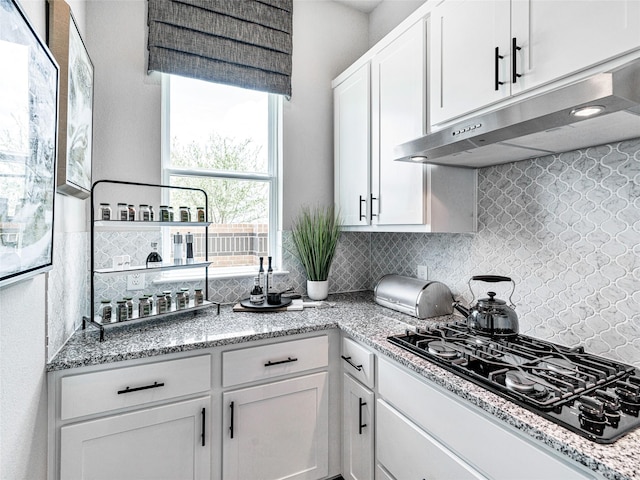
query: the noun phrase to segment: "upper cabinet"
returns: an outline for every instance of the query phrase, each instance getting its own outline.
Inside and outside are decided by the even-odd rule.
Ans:
[[[368,62],[334,82],[334,114],[335,200],[346,227],[368,227],[372,230],[395,231],[471,232],[476,228],[476,172],[472,170],[428,166],[395,161],[393,149],[396,145],[423,135],[427,125],[427,20],[421,19],[409,26],[377,50]],[[451,196],[450,182],[461,190]],[[435,192],[444,192],[443,196],[435,197]]]
[[[431,125],[437,125],[524,91],[556,80],[640,47],[640,3],[636,0],[607,0],[551,2],[547,0],[446,0],[431,12],[431,50],[432,54],[430,90],[431,104]]]
[[[371,207],[376,224],[425,224],[426,187],[426,170],[424,165],[394,162],[393,149],[395,145],[411,140],[424,134],[426,119],[426,108],[427,65],[426,46],[427,34],[425,21],[419,21],[373,58],[372,63],[372,176],[371,180],[373,195]]]
[[[335,182],[334,187],[336,203],[339,207],[344,224],[354,226],[370,224],[371,214],[369,207],[371,195],[370,180],[370,99],[370,66],[368,62],[334,89],[334,156],[340,160],[335,162]]]

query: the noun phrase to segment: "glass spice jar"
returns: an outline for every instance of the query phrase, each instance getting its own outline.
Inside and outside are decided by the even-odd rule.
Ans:
[[[126,300],[127,308],[127,315],[128,319],[133,319],[133,298],[131,297],[124,297],[125,302]]]
[[[186,206],[180,206],[179,209],[180,221],[183,222],[190,222],[191,220],[191,215],[190,208]]]
[[[206,218],[205,209],[204,207],[197,207],[197,221],[200,222],[206,222]]]
[[[169,221],[172,222],[174,221],[174,210],[172,206],[170,206],[168,207],[169,213]]]
[[[112,323],[113,316],[112,313],[113,308],[112,307],[111,300],[102,300],[98,312],[98,314],[101,319],[101,323],[104,324]]]
[[[165,297],[167,304],[167,311],[170,311],[172,307],[173,302],[172,298],[172,294],[171,290],[164,290],[163,293]]]
[[[129,213],[128,208],[126,203],[118,203],[117,206],[117,212],[118,220],[123,221],[128,221],[129,215]]]
[[[148,205],[144,204],[140,204],[138,212],[140,222],[141,221],[151,221],[150,210]]]
[[[128,318],[128,309],[127,307],[126,300],[119,300],[117,301],[116,314],[117,322],[123,322],[127,320]]]
[[[203,292],[201,288],[196,288],[194,291],[194,306],[198,306],[203,304],[204,302],[204,297]]]
[[[150,221],[154,221],[154,213],[153,206],[149,205],[150,219]]]
[[[106,221],[111,220],[112,209],[111,208],[109,203],[100,203],[99,214],[101,220]]]
[[[160,205],[159,210],[159,220],[162,222],[169,222],[170,220],[170,216],[169,207],[165,205]]]
[[[179,290],[184,294],[186,306],[188,306],[190,298],[190,289],[186,287],[184,287]]]
[[[162,314],[167,312],[167,304],[165,295],[161,293],[156,295],[156,313],[158,314]]]
[[[185,293],[181,291],[176,293],[176,309],[178,310],[185,309],[187,304],[186,305],[186,300],[184,294]]]
[[[134,205],[130,204],[128,206],[128,221],[135,221],[136,219],[136,211]]]
[[[148,297],[144,296],[143,296],[139,298],[139,306],[138,304],[139,312],[139,318],[142,318],[151,315],[151,307],[149,303]]]

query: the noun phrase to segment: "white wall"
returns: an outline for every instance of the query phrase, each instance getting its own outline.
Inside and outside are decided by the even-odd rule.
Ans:
[[[369,46],[371,47],[381,39],[395,27],[405,19],[421,5],[426,2],[423,0],[384,0],[369,14]]]
[[[284,104],[284,152],[283,225],[285,230],[289,229],[291,220],[302,205],[333,204],[333,102],[331,81],[368,49],[368,16],[343,5],[328,1],[294,0],[293,29],[293,46],[292,99]]]
[[[68,236],[86,238],[86,202],[75,198],[55,195],[54,271],[0,289],[0,479],[29,480],[46,478],[47,444],[47,402],[45,366],[48,356],[47,337],[54,330],[60,333],[59,343],[67,338],[73,330],[74,323],[79,320],[80,311],[85,300],[81,291],[78,296],[65,298],[67,309],[74,314],[66,316],[60,305],[48,306],[49,290],[47,286],[52,278],[65,278],[67,283],[60,285],[60,289],[70,288],[86,282],[86,251],[67,252],[63,247]],[[46,38],[46,23],[45,0],[22,0],[21,4],[35,29],[44,42]],[[84,35],[85,19],[84,0],[70,0],[70,4],[80,29]],[[70,263],[74,268],[79,264],[80,273],[71,278],[66,275]],[[61,343],[51,348],[57,349]]]

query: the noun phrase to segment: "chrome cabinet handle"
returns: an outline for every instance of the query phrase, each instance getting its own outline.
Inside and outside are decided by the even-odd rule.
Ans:
[[[116,391],[118,395],[123,394],[144,390],[162,387],[166,384],[162,383],[154,382],[154,384],[152,385],[148,385],[140,387],[131,388],[128,386],[123,390]]]
[[[268,362],[263,365],[266,367],[268,367],[286,363],[294,362],[298,361],[298,358],[295,358],[289,357],[285,360],[277,361],[273,362],[269,360]]]
[[[512,37],[512,82],[514,85],[517,81],[517,78],[521,77],[522,75],[517,73],[517,65],[516,52],[521,50],[521,47],[518,46],[517,43],[516,37]]]
[[[346,357],[343,355],[341,355],[341,358],[344,360],[354,368],[359,371],[362,371],[363,369],[363,365],[357,365],[351,361],[351,358],[353,357]]]
[[[368,426],[366,425],[368,424],[363,424],[362,421],[363,414],[362,413],[362,407],[367,405],[368,404],[362,400],[364,399],[360,398],[359,399],[359,432],[360,436],[362,433],[362,429]]]
[[[499,81],[499,61],[505,57],[499,54],[499,47],[495,47],[495,60],[494,64],[495,70],[495,91],[499,91],[499,86],[504,84],[506,82],[503,82]]]

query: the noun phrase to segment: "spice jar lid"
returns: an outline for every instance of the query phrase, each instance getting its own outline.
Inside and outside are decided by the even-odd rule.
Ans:
[[[103,299],[105,300],[101,300],[101,303],[111,303],[111,300]]]

